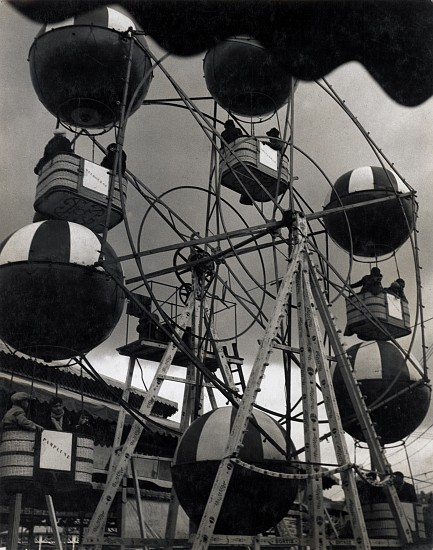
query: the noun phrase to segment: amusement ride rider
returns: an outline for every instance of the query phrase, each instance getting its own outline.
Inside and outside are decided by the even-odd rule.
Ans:
[[[383,289],[387,292],[394,295],[407,303],[407,299],[404,292],[405,285],[405,281],[403,279],[399,278],[397,279],[391,283],[390,287]]]
[[[34,169],[35,174],[39,175],[44,165],[48,163],[51,160],[57,155],[63,153],[69,154],[73,153],[71,141],[66,137],[66,132],[62,129],[57,129],[53,131],[54,137],[50,139],[45,147],[43,156],[38,162]]]
[[[74,430],[77,434],[89,436],[93,435],[93,428],[91,424],[90,416],[86,411],[82,411],[79,418],[77,423],[74,427]]]
[[[284,149],[285,145],[285,143],[281,140],[279,131],[277,128],[273,127],[268,132],[267,130],[266,135],[270,137],[268,145],[273,149],[280,152]]]
[[[238,138],[242,137],[244,132],[239,128],[235,127],[233,120],[229,119],[224,124],[224,129],[221,134],[221,136],[225,142],[229,144],[233,142]],[[226,144],[222,143],[223,147]]]
[[[30,397],[26,392],[16,392],[11,396],[12,406],[5,414],[0,424],[0,429],[18,429],[30,431],[43,430],[44,428],[27,418],[26,411],[29,405]]]
[[[369,292],[375,295],[377,295],[384,291],[382,284],[382,275],[379,268],[373,266],[369,275],[363,276],[361,280],[355,283],[350,284],[352,288],[356,288],[361,287],[361,293]]]
[[[418,500],[415,489],[413,485],[404,481],[404,476],[402,472],[398,471],[394,473],[394,482],[399,498],[401,502],[417,502]]]
[[[111,143],[107,148],[107,154],[101,162],[101,166],[108,169],[108,170],[114,171],[114,166],[117,148],[117,143]],[[121,161],[120,158],[122,176],[124,175],[126,170],[126,166],[127,156],[124,150],[122,149]]]
[[[65,411],[63,407],[63,402],[61,398],[57,397],[51,398],[49,403],[50,407],[50,415],[49,420],[47,423],[47,429],[55,431],[70,431],[70,425],[65,415]]]

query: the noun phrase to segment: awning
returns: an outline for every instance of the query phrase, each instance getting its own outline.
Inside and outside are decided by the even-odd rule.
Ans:
[[[64,388],[52,386],[18,376],[0,372],[0,389],[9,394],[18,391],[25,391],[41,402],[47,402],[54,396],[58,395],[62,398],[65,408],[70,411],[79,412],[84,408],[92,415],[107,421],[116,422],[119,414],[120,406],[114,403],[104,402],[87,396],[82,400],[80,395]],[[165,435],[169,433],[172,435],[180,434],[179,424],[171,420],[150,415],[147,426],[151,431]],[[125,424],[132,424],[133,419],[130,415],[126,415]]]
[[[219,40],[233,36],[252,36],[273,52],[281,64],[296,78],[309,81],[325,76],[340,65],[352,61],[360,62],[394,100],[406,106],[415,106],[427,100],[433,93],[433,4],[427,0],[354,0],[310,1],[288,0],[251,0],[247,3],[243,0],[185,0],[181,2],[170,0],[119,0],[146,33],[173,55],[197,55],[214,46]],[[72,2],[54,2],[47,10],[47,0],[8,0],[12,5],[33,20],[46,23],[65,19],[112,2],[112,0],[76,0]]]
[[[28,357],[24,357],[17,353],[10,353],[0,339],[0,371],[6,372],[12,375],[40,382],[44,385],[61,387],[70,390],[72,393],[95,399],[96,401],[118,403],[123,393],[124,383],[101,374],[102,383],[78,366],[57,366],[45,364]],[[156,417],[168,417],[178,412],[178,404],[174,401],[158,396],[155,400],[152,411]],[[129,401],[134,408],[139,409],[146,391],[132,386]]]

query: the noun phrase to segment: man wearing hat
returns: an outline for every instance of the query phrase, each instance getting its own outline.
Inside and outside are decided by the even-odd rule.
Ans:
[[[222,147],[225,143],[229,144],[233,142],[237,139],[243,136],[243,133],[241,129],[236,127],[233,120],[229,119],[224,123],[224,129],[221,134],[223,140]]]
[[[417,495],[415,489],[413,485],[404,481],[404,476],[402,472],[398,471],[394,473],[393,479],[395,487],[398,495],[401,502],[417,502]]]
[[[110,143],[107,148],[107,154],[102,160],[100,165],[106,168],[111,171],[115,170],[114,169],[116,154],[118,147],[116,143]],[[122,148],[121,158],[118,162],[122,165],[120,167],[122,175],[123,176],[126,170],[126,166],[127,156],[124,150]]]
[[[407,303],[407,299],[404,292],[405,285],[405,281],[403,279],[399,278],[397,279],[391,283],[390,287],[386,288],[385,291],[390,293],[401,299]]]
[[[270,137],[268,145],[272,148],[277,151],[282,151],[285,147],[285,142],[281,139],[279,130],[277,128],[273,127],[268,132],[267,130],[266,135]]]
[[[68,154],[73,153],[71,141],[66,137],[66,132],[62,129],[59,128],[53,131],[54,135],[49,141],[45,147],[43,156],[38,162],[34,169],[35,174],[39,175],[44,165],[54,158],[58,154],[64,153]]]
[[[370,274],[363,276],[361,280],[355,283],[352,283],[351,286],[353,288],[361,287],[361,293],[369,292],[375,295],[377,295],[384,291],[382,284],[382,275],[378,267],[372,267]]]
[[[1,422],[0,427],[3,429],[18,429],[30,431],[39,430],[43,430],[43,427],[29,420],[26,415],[26,411],[29,405],[30,396],[25,392],[16,392],[11,396],[12,406],[6,413]]]

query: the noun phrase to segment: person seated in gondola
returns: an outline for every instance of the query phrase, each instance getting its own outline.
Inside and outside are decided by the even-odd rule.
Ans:
[[[31,431],[43,430],[43,427],[30,420],[27,416],[26,411],[29,405],[30,397],[26,392],[16,392],[11,397],[12,406],[5,414],[0,424],[0,432],[4,429],[11,429]]]
[[[375,483],[377,480],[377,475],[375,471],[371,471],[366,474],[365,479],[361,479],[357,481],[358,492],[361,504],[369,504],[381,502],[386,502],[386,497],[381,487],[377,486]]]
[[[54,431],[60,431],[67,432],[71,431],[71,427],[69,419],[68,419],[63,406],[63,400],[59,397],[54,397],[50,399],[49,404],[50,409],[48,418],[46,424],[46,429]]]
[[[66,133],[63,129],[57,128],[59,129],[54,130],[54,137],[50,139],[45,147],[43,156],[38,162],[34,169],[35,174],[39,175],[44,165],[54,158],[58,154],[64,153],[68,154],[73,153],[71,141],[66,137]]]
[[[221,136],[224,141],[222,143],[222,147],[224,148],[226,144],[228,145],[232,143],[237,139],[244,135],[241,129],[236,127],[233,120],[229,119],[224,124],[225,129],[222,131]],[[243,193],[240,197],[239,202],[244,205],[252,205],[253,201],[247,194]]]
[[[379,268],[373,267],[369,275],[363,276],[361,280],[355,283],[350,284],[352,288],[356,288],[361,287],[361,293],[369,292],[373,294],[373,295],[377,295],[384,291],[382,284],[382,275]]]
[[[101,166],[106,168],[109,170],[113,171],[114,169],[115,157],[116,159],[117,143],[111,143],[107,148],[107,153],[101,162]],[[122,153],[120,162],[121,166],[121,170],[122,176],[124,175],[126,170],[126,166],[127,156],[124,150],[122,148]],[[119,167],[118,165],[117,170],[118,172]]]
[[[241,129],[236,127],[233,120],[229,119],[224,124],[224,129],[221,134],[222,140],[223,138],[222,146],[225,146],[225,143],[229,144],[233,142],[238,138],[243,136],[243,133]]]
[[[413,485],[404,481],[404,476],[402,472],[398,471],[394,473],[394,484],[396,488],[399,498],[401,502],[417,502],[418,500],[415,489]]]
[[[81,435],[92,436],[94,431],[93,428],[90,415],[86,411],[82,411],[76,425],[74,427],[74,432]]]
[[[397,297],[406,302],[407,302],[407,299],[404,292],[405,285],[405,281],[403,279],[399,278],[392,282],[390,286],[384,289],[386,293],[387,292]]]
[[[271,148],[275,150],[280,152],[284,149],[285,145],[285,144],[281,139],[279,130],[274,127],[267,131],[266,134],[270,138],[268,144]]]

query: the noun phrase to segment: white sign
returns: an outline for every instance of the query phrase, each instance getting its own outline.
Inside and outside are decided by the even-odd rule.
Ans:
[[[402,306],[400,298],[397,297],[390,294],[387,294],[388,306],[388,314],[393,317],[398,319],[403,320],[403,315]]]
[[[259,154],[259,163],[276,171],[278,167],[278,152],[266,144],[259,141],[259,147],[260,145]]]
[[[41,435],[40,468],[45,469],[67,471],[71,471],[72,467],[72,433],[67,433],[54,431],[44,430]]]
[[[106,196],[108,196],[109,188],[109,174],[106,168],[100,166],[87,160],[84,160],[83,186]]]

